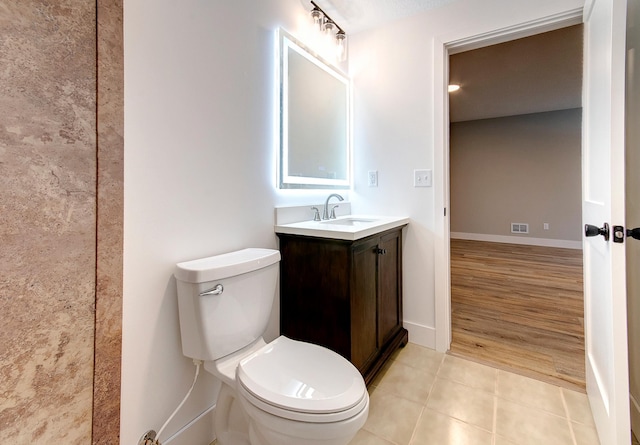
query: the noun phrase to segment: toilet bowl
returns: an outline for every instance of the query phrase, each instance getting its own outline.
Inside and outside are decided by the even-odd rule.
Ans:
[[[204,361],[204,368],[222,381],[223,385],[217,399],[214,417],[214,427],[219,445],[347,445],[366,421],[369,408],[369,398],[362,375],[348,360],[326,348],[280,336],[268,344],[262,338],[271,310],[278,270],[279,252],[267,249],[247,249],[237,252],[178,264],[176,270],[183,351],[188,357]]]
[[[251,445],[299,445],[303,444],[346,445],[364,424],[368,416],[369,398],[361,376],[355,367],[341,356],[325,348],[280,336],[268,345],[262,339],[242,354],[205,364],[205,369],[221,379],[226,387],[226,397],[235,399],[225,404],[231,406],[239,402],[246,417],[247,425],[239,429],[237,419],[225,422],[228,414],[216,412],[216,430],[221,432],[219,443],[227,445],[221,437],[233,437],[237,439],[242,433],[238,430],[244,430]]]

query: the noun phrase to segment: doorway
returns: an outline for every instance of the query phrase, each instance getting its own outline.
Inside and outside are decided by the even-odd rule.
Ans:
[[[516,36],[532,35],[547,26],[553,29],[585,22],[585,113],[584,138],[586,162],[583,177],[594,180],[599,178],[611,187],[600,187],[592,182],[586,182],[585,189],[588,199],[583,199],[583,217],[585,222],[613,220],[622,221],[620,209],[624,209],[624,193],[620,193],[622,175],[612,175],[606,164],[597,160],[606,158],[615,168],[616,173],[624,169],[623,131],[624,101],[624,25],[626,0],[590,1],[582,7],[522,23],[513,23],[485,32],[480,31],[460,35],[457,39],[443,38],[435,42],[434,87],[443,93],[441,97],[436,96],[434,106],[436,116],[442,113],[443,119],[434,119],[436,149],[434,159],[435,166],[444,172],[442,180],[435,182],[442,194],[435,199],[436,209],[440,204],[445,210],[444,216],[436,225],[436,229],[442,236],[436,246],[436,294],[444,297],[436,302],[436,348],[446,350],[450,342],[449,235],[449,223],[446,212],[449,204],[448,173],[448,107],[446,89],[448,74],[448,54],[484,46],[482,43],[507,41]],[[601,249],[602,243],[585,243],[589,246],[604,252],[601,256],[603,265],[588,267],[585,261],[585,307],[585,314],[587,358],[587,391],[600,437],[606,439],[607,443],[625,443],[629,430],[629,421],[626,323],[617,321],[626,319],[627,313],[619,283],[625,283],[624,273],[625,267],[621,249]],[[604,201],[604,205],[596,209],[595,190]],[[594,298],[594,286],[599,286],[599,299]],[[585,259],[594,259],[593,255],[585,250]],[[597,145],[598,150],[589,150]]]
[[[584,390],[584,344],[581,233],[581,147],[582,25],[575,25],[540,34],[451,55],[449,59],[450,83],[460,85],[460,90],[450,93],[450,161],[451,287],[452,353],[574,389]]]

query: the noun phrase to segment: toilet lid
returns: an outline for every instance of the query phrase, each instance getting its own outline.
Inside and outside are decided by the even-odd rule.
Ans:
[[[237,379],[249,393],[266,403],[290,411],[323,414],[348,410],[361,403],[366,393],[366,386],[360,373],[351,363],[337,353],[320,346],[297,341],[281,336],[258,351],[240,362],[237,371]]]

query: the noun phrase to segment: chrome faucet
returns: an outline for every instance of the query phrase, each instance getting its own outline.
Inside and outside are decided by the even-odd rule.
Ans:
[[[345,199],[340,195],[335,193],[331,193],[328,197],[325,202],[322,220],[326,220],[330,219],[329,210],[329,202],[332,197],[336,197],[339,201],[343,201]],[[335,213],[335,208],[334,210],[331,214],[331,218],[334,219],[336,218]]]

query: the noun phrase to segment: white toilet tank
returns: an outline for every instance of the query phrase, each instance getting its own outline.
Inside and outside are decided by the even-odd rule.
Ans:
[[[183,354],[189,357],[205,361],[216,360],[241,349],[252,343],[263,335],[269,320],[274,299],[280,258],[280,252],[276,250],[255,248],[251,248],[224,254],[177,264],[174,274],[177,281],[177,290]]]

